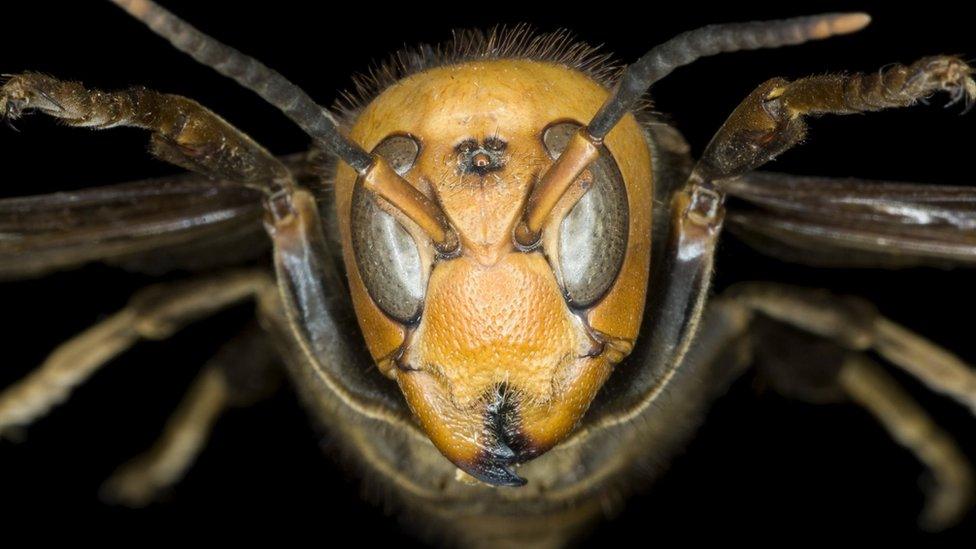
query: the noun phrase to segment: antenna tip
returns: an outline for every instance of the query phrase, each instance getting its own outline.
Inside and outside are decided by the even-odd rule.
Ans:
[[[818,40],[859,31],[869,24],[871,19],[867,13],[853,12],[855,13],[832,13],[812,16],[804,19],[805,35],[805,40]]]
[[[861,30],[871,23],[871,15],[861,12],[856,12],[852,13],[847,13],[837,14],[830,17],[827,22],[828,30],[827,35],[836,35],[853,33]]]
[[[153,4],[153,2],[145,0],[110,0],[112,3],[126,11],[138,19],[142,19],[146,17],[151,10],[159,7]]]

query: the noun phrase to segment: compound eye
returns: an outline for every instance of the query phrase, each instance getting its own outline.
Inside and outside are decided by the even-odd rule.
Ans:
[[[629,223],[629,214],[626,187],[618,167],[608,149],[601,147],[600,156],[588,169],[592,179],[591,186],[560,222],[555,253],[555,271],[571,306],[578,308],[586,308],[596,303],[607,291],[616,279],[626,254]],[[570,139],[581,127],[578,123],[562,122],[550,126],[543,132],[543,140],[550,157],[554,159],[565,149]]]
[[[427,281],[428,270],[425,265],[418,241],[394,214],[395,210],[364,187],[360,179],[354,187],[351,210],[351,232],[353,249],[359,272],[371,297],[384,313],[401,323],[409,323],[420,317]],[[420,150],[418,142],[410,136],[394,135],[387,138],[373,149],[372,153],[385,159],[400,176],[404,175],[413,167]]]

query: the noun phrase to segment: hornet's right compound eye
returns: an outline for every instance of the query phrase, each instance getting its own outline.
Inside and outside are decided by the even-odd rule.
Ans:
[[[352,196],[351,223],[352,244],[359,272],[370,296],[382,311],[400,323],[414,322],[421,314],[429,269],[420,250],[419,243],[403,224],[397,211],[365,188],[361,180],[356,183]],[[419,143],[413,138],[405,135],[393,135],[385,139],[373,149],[373,153],[383,158],[399,176],[405,176],[413,166],[420,151]]]
[[[588,168],[592,178],[591,186],[560,222],[558,230],[559,236],[555,250],[548,250],[549,256],[555,256],[554,269],[569,303],[575,308],[586,308],[596,303],[609,289],[616,280],[626,254],[629,224],[629,212],[626,186],[615,160],[606,147],[601,147],[600,155]],[[560,122],[547,127],[543,133],[543,142],[551,158],[557,159],[581,126],[572,122]]]

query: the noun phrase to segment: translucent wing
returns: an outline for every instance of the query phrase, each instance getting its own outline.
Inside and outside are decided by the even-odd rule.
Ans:
[[[931,185],[797,176],[772,173],[755,172],[726,183],[730,199],[727,227],[758,249],[789,261],[836,267],[976,264],[976,187]]]
[[[0,280],[30,277],[95,261],[106,261],[143,271],[156,272],[176,268],[200,269],[252,259],[265,253],[269,246],[261,224],[262,209],[260,192],[243,188],[237,183],[210,180],[197,175],[183,175],[111,186],[0,200]],[[312,176],[301,154],[284,160],[300,179]]]

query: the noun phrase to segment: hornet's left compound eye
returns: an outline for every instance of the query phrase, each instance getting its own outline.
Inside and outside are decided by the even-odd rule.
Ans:
[[[401,222],[396,210],[366,189],[360,179],[356,184],[353,192],[351,214],[351,232],[353,249],[360,274],[371,297],[386,314],[401,323],[410,323],[418,318],[422,309],[428,273],[418,242]],[[394,135],[387,138],[374,148],[373,153],[385,159],[398,174],[403,176],[413,167],[420,150],[418,142],[410,136]]]
[[[629,222],[627,192],[622,176],[614,158],[606,147],[600,146],[600,156],[587,168],[591,179],[591,186],[560,222],[555,250],[547,251],[558,260],[554,262],[556,274],[570,304],[577,308],[589,307],[598,301],[609,289],[617,277],[626,253]],[[573,135],[582,127],[574,122],[560,122],[550,126],[543,132],[543,140],[550,157],[555,160],[566,147]]]

